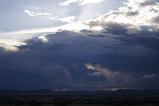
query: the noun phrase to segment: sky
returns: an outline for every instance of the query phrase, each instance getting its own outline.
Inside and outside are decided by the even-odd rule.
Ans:
[[[18,30],[26,29],[39,28],[49,27],[61,25],[72,22],[80,20],[85,20],[93,18],[105,13],[107,11],[112,9],[116,9],[121,3],[117,0],[112,0],[108,2],[106,1],[108,0],[93,0],[93,3],[92,0],[52,0],[38,0],[38,3],[37,0],[17,0],[13,1],[7,0],[1,0],[0,3],[0,8],[1,18],[0,22],[3,26],[0,27],[0,31],[3,32],[13,31]]]
[[[159,46],[158,48],[159,40],[158,34],[159,32],[159,0],[38,0],[16,0],[12,1],[6,0],[0,0],[0,69],[0,89],[16,89],[23,90],[44,89],[67,90],[110,90],[115,88],[144,89],[159,89]]]

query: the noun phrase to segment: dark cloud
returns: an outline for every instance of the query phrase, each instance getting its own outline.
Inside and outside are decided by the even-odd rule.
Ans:
[[[134,16],[139,14],[139,11],[129,11],[131,12],[127,12],[127,16]]]
[[[73,89],[103,89],[107,87],[119,87],[128,88],[133,87],[138,88],[143,87],[138,85],[139,81],[146,84],[145,79],[141,81],[142,77],[147,78],[153,74],[155,75],[149,79],[155,79],[159,73],[157,71],[159,68],[157,64],[159,62],[158,49],[153,46],[158,41],[154,38],[149,37],[146,39],[143,35],[143,38],[134,37],[128,38],[131,36],[126,33],[122,33],[116,37],[107,33],[102,33],[106,35],[103,37],[99,37],[85,36],[81,33],[77,33],[68,31],[63,31],[55,34],[48,35],[44,36],[48,39],[47,43],[37,39],[27,41],[28,45],[22,46],[19,47],[19,51],[15,52],[11,52],[1,51],[0,62],[1,76],[2,74],[0,85],[4,88],[30,89],[41,89],[45,88],[54,89],[62,88]],[[96,71],[92,72],[85,65],[89,63],[96,68]],[[148,85],[144,85],[144,89],[150,86]],[[117,34],[115,29],[113,34]],[[158,82],[150,82],[155,84]],[[152,47],[154,49],[151,51]],[[148,42],[144,40],[148,40]],[[141,47],[138,45],[142,45]],[[110,31],[113,32],[113,30]],[[143,52],[146,51],[146,53]]]
[[[0,48],[0,88],[5,89],[13,88],[16,89],[61,89],[102,89],[114,87],[123,88],[150,89],[154,89],[159,88],[158,84],[159,66],[158,67],[159,59],[159,50],[158,25],[155,19],[153,24],[151,19],[154,19],[154,16],[145,20],[133,18],[143,16],[140,9],[139,11],[132,14],[128,6],[124,6],[126,12],[121,8],[117,11],[109,13],[93,21],[90,21],[86,24],[91,28],[89,29],[84,29],[80,32],[66,31],[62,30],[53,34],[42,35],[42,36],[25,41],[27,45],[16,46],[19,48],[15,51],[7,51]],[[95,27],[100,27],[103,29],[100,31],[91,30]],[[150,11],[148,5],[143,8],[148,8],[148,14]],[[128,17],[133,19],[126,22]],[[149,23],[151,25],[145,25],[145,21]],[[143,2],[147,5],[151,3]],[[142,10],[145,15],[145,10],[143,9]],[[120,20],[120,22],[115,20]]]
[[[152,19],[152,22],[157,23],[159,24],[159,16],[156,17]]]
[[[142,0],[144,1],[140,3],[140,6],[149,6],[156,5],[156,2],[152,0]]]

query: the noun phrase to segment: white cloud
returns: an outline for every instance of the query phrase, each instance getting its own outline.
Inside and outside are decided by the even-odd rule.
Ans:
[[[143,77],[144,79],[148,79],[156,77],[156,75],[152,73],[153,74],[145,74]]]
[[[100,3],[104,1],[105,0],[82,0],[80,3],[80,5],[82,5],[94,3]]]
[[[46,12],[36,12],[28,10],[25,10],[24,13],[28,14],[28,15],[33,17],[38,16],[51,16],[51,14]]]
[[[21,41],[15,40],[4,39],[0,39],[0,48],[2,48],[6,51],[18,51],[18,47],[24,45],[25,45],[27,44]]]
[[[74,16],[70,16],[64,17],[54,16],[53,14],[46,12],[38,12],[27,10],[25,10],[24,13],[25,13],[32,17],[37,17],[47,19],[53,20],[60,21],[64,23],[71,23],[76,21],[77,19],[78,18]]]
[[[24,10],[24,14],[25,13],[32,17],[37,17],[47,19],[53,20],[57,20],[59,17],[58,16],[54,16],[53,14],[46,12],[40,12],[28,10],[26,10],[28,9]]]
[[[158,19],[159,15],[159,3],[152,0],[129,0],[128,2],[124,4],[125,5],[119,8],[119,9],[114,11],[110,11],[110,12],[100,17],[93,21],[87,22],[91,25],[90,26],[94,27],[101,26],[105,29],[107,29],[107,28],[110,23],[114,23],[119,24],[128,25],[127,29],[131,31],[132,34],[132,31],[141,30],[155,31],[159,30],[159,23],[155,21]]]
[[[0,45],[0,48],[4,48],[2,49],[6,51],[13,52],[18,51],[18,48],[16,46],[4,45]]]
[[[78,2],[78,0],[68,0],[59,4],[62,6],[68,6],[69,4]]]
[[[100,3],[104,1],[105,0],[68,0],[59,4],[62,6],[67,6],[73,3],[78,3],[80,5],[93,4]]]
[[[96,68],[91,64],[85,64],[85,65],[88,70],[96,70]]]
[[[48,41],[48,40],[45,35],[47,34],[45,34],[40,36],[39,35],[38,39],[45,43],[49,42]]]
[[[95,75],[104,75],[106,78],[111,80],[117,77],[121,76],[122,75],[118,72],[114,72],[110,70],[99,65],[85,64],[87,65],[85,65],[88,70],[92,70],[97,71],[92,74]]]
[[[86,64],[85,63],[86,68],[91,71],[92,70],[93,71],[92,75],[97,76],[104,76],[105,78],[113,83],[115,83],[119,80],[122,80],[123,83],[128,81],[130,77],[129,75],[121,72],[115,71],[113,71],[104,67],[103,67],[100,65]]]
[[[66,30],[75,32],[79,32],[84,29],[89,29],[89,26],[84,24],[81,22],[74,22],[76,23],[72,23],[59,26],[55,27],[41,28],[27,29],[21,30],[10,32],[4,33],[0,33],[2,35],[8,36],[11,37],[11,35],[17,35],[16,39],[20,37],[27,38],[29,38],[29,35],[31,35],[31,37],[35,36],[35,34],[44,33],[55,33],[60,30]],[[22,35],[24,36],[19,36]]]
[[[35,16],[34,12],[27,10],[25,10],[24,13],[26,13],[30,16],[34,17]]]

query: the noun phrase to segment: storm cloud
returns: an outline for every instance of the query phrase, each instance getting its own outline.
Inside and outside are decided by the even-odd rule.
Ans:
[[[158,34],[159,30],[158,15],[159,17],[158,5],[159,5],[157,1],[149,0],[142,0],[139,2],[136,0],[130,0],[121,7],[118,10],[112,11],[99,17],[99,18],[80,23],[89,27],[86,29],[81,27],[79,31],[60,29],[54,33],[44,34],[25,41],[24,44],[18,45],[10,45],[10,47],[16,47],[16,50],[6,50],[3,46],[0,50],[0,87],[3,89],[7,89],[11,88],[16,89],[80,89],[85,90],[96,89],[119,88],[149,89],[155,89],[159,88],[158,84],[159,78],[159,65],[158,67],[159,59],[159,39]]]

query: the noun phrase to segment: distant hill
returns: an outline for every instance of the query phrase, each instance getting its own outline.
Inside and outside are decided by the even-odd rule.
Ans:
[[[68,91],[70,90],[66,91],[60,90],[56,91],[58,90],[52,90],[45,89],[41,90],[22,90],[24,91],[20,90],[22,91],[18,90],[0,90],[0,95],[104,95],[108,96],[106,95],[111,96],[159,96],[159,91],[158,89],[154,90],[141,90],[125,89],[119,89],[115,91],[107,91],[109,90],[105,91],[104,90],[102,91],[103,90],[95,91],[70,91],[72,90]]]

